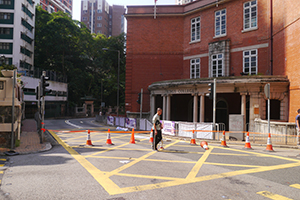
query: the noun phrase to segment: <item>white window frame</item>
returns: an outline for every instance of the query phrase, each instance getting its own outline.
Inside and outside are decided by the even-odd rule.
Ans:
[[[191,59],[190,62],[190,79],[200,78],[200,58],[195,58],[197,59]]]
[[[215,12],[215,19],[214,23],[216,23],[214,24],[215,30],[215,37],[219,37],[226,36],[227,32],[227,21],[226,17],[227,19],[226,13],[227,13],[226,9],[221,9],[223,10],[219,10]],[[225,29],[222,29],[222,26],[225,26]],[[222,31],[223,30],[226,32],[222,33]],[[219,25],[217,25],[218,21],[219,23]],[[219,34],[218,32],[219,30]]]
[[[250,75],[256,75],[258,70],[258,50],[256,49],[251,49],[253,50],[249,50],[243,51],[243,73],[246,73]]]
[[[201,19],[200,17],[196,17],[196,18],[191,19],[191,42],[196,42],[201,40]]]
[[[253,0],[251,1],[245,2],[243,6],[243,29],[246,30],[257,29],[257,22],[258,24],[257,13],[258,8],[257,4],[257,0]],[[248,20],[246,16],[248,13],[249,15]],[[249,12],[246,14],[247,10]],[[250,27],[245,27],[248,25]],[[247,19],[247,23],[246,21]]]
[[[97,16],[97,20],[102,20],[102,16]]]
[[[211,55],[211,76],[209,77],[224,77],[225,75],[225,71],[224,66],[225,68],[224,58],[224,54],[222,53],[219,53]],[[219,67],[220,61],[221,63],[221,67]],[[218,71],[220,70],[222,70],[220,74]],[[216,61],[216,63],[214,66],[214,61]],[[215,66],[215,70],[214,68]]]

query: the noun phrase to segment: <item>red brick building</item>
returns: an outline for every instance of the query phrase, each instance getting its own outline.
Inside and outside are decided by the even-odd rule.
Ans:
[[[208,85],[216,77],[217,89],[216,122],[224,123],[228,129],[229,114],[243,114],[246,126],[252,126],[255,118],[267,119],[267,102],[264,93],[264,85],[270,82],[271,120],[294,121],[299,104],[297,100],[300,96],[299,87],[299,72],[295,69],[299,60],[297,51],[300,41],[296,38],[299,34],[299,13],[296,9],[300,2],[293,0],[284,1],[260,0],[199,0],[184,5],[164,6],[157,6],[157,18],[153,18],[153,6],[128,6],[127,17],[127,52],[125,104],[127,113],[139,112],[139,105],[136,101],[141,88],[144,88],[143,112],[150,112],[151,116],[157,107],[163,107],[163,119],[178,121],[212,122],[212,100],[205,96],[208,92]]]

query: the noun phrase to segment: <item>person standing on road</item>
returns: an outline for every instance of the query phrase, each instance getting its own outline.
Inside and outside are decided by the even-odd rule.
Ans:
[[[300,145],[300,109],[297,110],[296,123],[297,137],[297,145]]]
[[[160,120],[160,115],[162,114],[162,110],[161,108],[157,108],[157,112],[153,117],[152,121],[153,125],[153,144],[152,146],[153,150],[157,150],[157,144],[162,140],[162,136],[161,129],[163,128],[161,123]]]

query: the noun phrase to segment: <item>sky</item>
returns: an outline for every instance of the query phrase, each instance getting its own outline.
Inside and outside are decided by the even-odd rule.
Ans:
[[[125,5],[123,6],[132,5],[154,5],[154,0],[107,0],[110,6],[111,5],[115,4],[116,5]],[[80,21],[81,2],[81,0],[73,0],[73,19],[79,20]],[[157,0],[157,5],[175,5],[176,0]]]

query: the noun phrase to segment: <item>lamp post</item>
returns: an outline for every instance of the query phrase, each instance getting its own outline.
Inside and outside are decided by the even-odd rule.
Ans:
[[[119,115],[119,81],[120,65],[120,50],[113,50],[106,48],[102,48],[103,51],[113,51],[118,52],[118,65],[117,80],[117,118]]]

